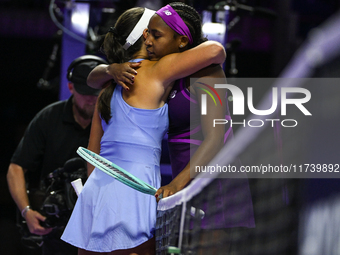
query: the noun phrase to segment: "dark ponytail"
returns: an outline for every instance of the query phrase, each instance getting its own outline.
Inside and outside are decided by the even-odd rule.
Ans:
[[[203,37],[202,28],[202,23],[200,14],[192,7],[181,2],[173,2],[169,4],[179,15],[188,27],[190,31],[191,35],[193,39],[193,43],[188,45],[189,49],[195,47],[203,42],[208,41],[206,40],[208,39]]]
[[[133,44],[126,50],[122,48],[125,43],[127,38],[144,13],[144,8],[140,7],[136,7],[128,10],[123,13],[118,19],[114,27],[110,28],[109,32],[105,36],[105,38],[102,46],[102,50],[105,54],[109,63],[109,64],[116,63],[123,63],[128,61],[132,59],[134,54],[140,50],[144,42],[142,36]],[[111,118],[111,111],[110,104],[115,85],[113,83],[106,87],[99,97],[98,102],[98,110],[100,114],[102,119],[104,119],[107,124]]]
[[[111,64],[114,63],[121,63],[124,58],[125,60],[127,53],[123,48],[120,42],[122,40],[121,36],[118,33],[116,28],[115,27],[111,27],[109,31],[105,36],[105,38],[102,46],[102,50],[105,54],[109,63]]]

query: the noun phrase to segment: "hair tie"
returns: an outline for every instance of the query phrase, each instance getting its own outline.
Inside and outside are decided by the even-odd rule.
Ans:
[[[108,31],[109,32],[113,33],[116,37],[118,37],[118,33],[116,28],[114,27],[110,27]]]

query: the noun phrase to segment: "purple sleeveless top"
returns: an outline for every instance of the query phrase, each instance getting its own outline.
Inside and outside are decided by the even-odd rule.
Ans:
[[[168,144],[172,170],[172,177],[175,178],[185,167],[189,162],[191,157],[195,152],[203,140],[203,135],[201,131],[200,120],[200,107],[194,95],[189,92],[185,85],[185,78],[176,82],[169,96],[168,102],[169,116],[169,123]],[[222,191],[222,186],[224,190],[228,190],[228,195],[220,193],[222,195],[216,197],[216,206],[223,208],[223,212],[217,216],[219,228],[246,227],[255,227],[255,223],[251,196],[248,179],[244,178],[234,179],[219,179],[216,188]],[[233,136],[232,128],[226,124],[226,132],[224,138],[224,143],[228,142]],[[230,120],[229,109],[227,109],[225,118]],[[204,228],[209,228],[208,224],[203,220],[202,224]],[[238,201],[235,203],[232,201]]]
[[[168,146],[169,146],[172,171],[172,177],[175,178],[184,168],[188,163],[192,155],[197,149],[202,142],[203,136],[201,129],[200,107],[194,95],[189,92],[185,85],[185,79],[178,80],[170,93],[168,102],[169,108],[169,121]],[[224,144],[233,137],[232,129],[229,124],[226,125],[226,131],[224,139]],[[227,107],[225,119],[230,120],[228,104]]]

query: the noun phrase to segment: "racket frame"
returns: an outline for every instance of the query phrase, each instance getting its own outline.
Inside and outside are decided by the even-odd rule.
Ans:
[[[100,170],[121,182],[130,187],[143,193],[151,195],[155,195],[157,189],[136,177],[122,168],[112,162],[97,154],[83,147],[79,147],[77,150],[78,155],[91,164]],[[111,168],[115,169],[114,172]],[[125,174],[128,178],[124,176]]]

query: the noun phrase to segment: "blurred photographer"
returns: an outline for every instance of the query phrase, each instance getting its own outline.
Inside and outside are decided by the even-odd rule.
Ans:
[[[68,182],[67,178],[61,179],[67,171],[69,173],[74,170],[65,170],[69,165],[64,164],[69,160],[78,156],[76,151],[79,146],[87,147],[90,133],[91,123],[97,97],[100,91],[88,87],[86,83],[87,76],[94,67],[100,64],[106,63],[106,61],[96,56],[86,55],[76,59],[70,64],[67,74],[69,82],[68,87],[72,95],[68,100],[56,102],[46,107],[35,116],[26,129],[25,133],[12,157],[8,170],[7,177],[8,184],[11,195],[26,222],[30,233],[43,240],[42,247],[42,253],[45,255],[60,255],[77,254],[77,249],[59,239],[62,231],[60,226],[56,227],[48,224],[44,224],[47,218],[43,214],[40,207],[32,205],[40,203],[33,199],[27,190],[27,186],[33,179],[27,179],[28,174],[34,174],[36,182],[45,188],[55,188],[45,183],[47,176],[50,176],[55,186],[56,180]],[[76,172],[81,165],[76,164],[73,168]],[[58,169],[64,173],[57,172]],[[57,192],[52,191],[53,195]]]

